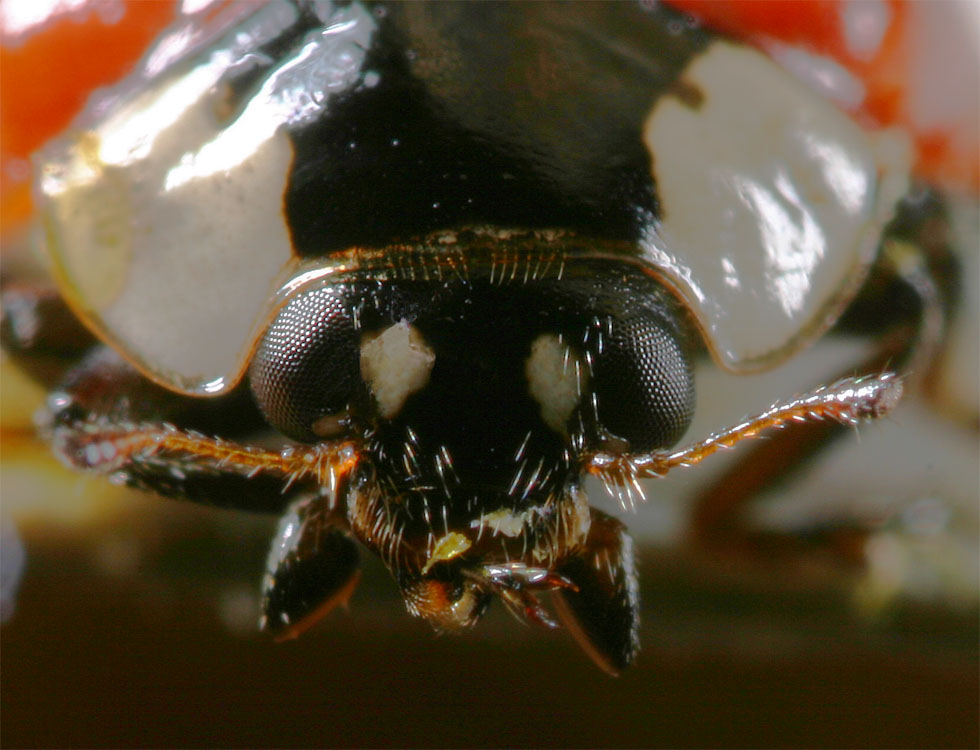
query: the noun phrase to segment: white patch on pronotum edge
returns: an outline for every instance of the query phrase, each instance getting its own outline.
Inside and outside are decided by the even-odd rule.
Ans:
[[[387,420],[397,415],[410,395],[420,390],[427,384],[435,359],[435,353],[426,343],[419,331],[404,320],[391,326],[375,337],[367,339],[362,343],[360,361],[361,373],[375,398],[381,416]]]
[[[822,97],[815,95],[761,53],[724,42],[715,42],[685,69],[682,81],[702,94],[696,107],[670,95],[657,99],[644,126],[643,137],[649,152],[660,201],[660,216],[640,242],[646,256],[676,282],[706,334],[706,340],[716,358],[728,368],[742,372],[772,366],[821,334],[856,290],[875,255],[882,226],[894,204],[894,188],[904,182],[905,171],[896,155],[880,156],[878,137],[867,134]]]
[[[555,334],[542,334],[532,343],[531,353],[526,362],[525,369],[530,394],[540,406],[542,417],[546,424],[558,433],[567,433],[566,424],[580,401],[586,371],[580,359]]]

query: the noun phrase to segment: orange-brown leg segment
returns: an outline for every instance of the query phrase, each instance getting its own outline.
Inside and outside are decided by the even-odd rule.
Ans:
[[[297,496],[283,520],[271,552],[264,587],[262,627],[280,639],[297,636],[337,604],[347,601],[358,580],[356,543],[346,534],[345,507],[337,507],[344,494],[343,485],[358,461],[356,451],[348,444],[266,450],[234,442],[233,438],[266,428],[246,389],[241,388],[229,396],[213,399],[197,399],[180,396],[150,382],[108,347],[99,344],[79,323],[53,289],[3,282],[0,334],[5,353],[52,392],[41,427],[57,455],[71,467],[108,475],[109,479],[166,496],[252,511],[279,513]],[[204,432],[217,432],[232,440],[207,437]]]
[[[596,453],[589,456],[586,470],[607,483],[617,485],[627,484],[637,479],[665,476],[673,468],[692,466],[721,450],[730,449],[743,440],[756,437],[766,430],[783,428],[791,424],[831,420],[839,425],[853,425],[863,420],[879,418],[885,415],[898,403],[903,391],[902,380],[890,372],[877,376],[847,378],[785,402],[775,404],[764,412],[743,421],[703,440],[675,450],[635,454]]]
[[[108,349],[98,347],[67,375],[61,387],[50,396],[42,429],[57,456],[71,467],[106,475],[113,481],[175,498],[254,512],[281,513],[296,496],[333,489],[352,471],[359,460],[359,452],[349,443],[291,446],[277,451],[255,447],[227,439],[207,437],[202,431],[213,427],[224,436],[240,434],[254,425],[247,392],[222,399],[195,399],[172,394],[146,380]]]
[[[842,325],[869,334],[877,325],[881,330],[875,351],[866,361],[848,370],[852,373],[872,373],[887,370],[902,373],[905,390],[921,392],[928,384],[944,342],[946,325],[955,292],[942,218],[936,206],[928,203],[917,208],[923,215],[898,221],[882,247],[881,258],[871,280],[869,293],[852,308]],[[748,531],[744,519],[745,511],[755,497],[786,478],[847,432],[840,420],[822,421],[808,420],[786,429],[769,441],[756,443],[734,466],[701,491],[695,500],[690,532],[697,543],[718,549],[747,541],[752,546],[789,541]],[[836,551],[841,562],[862,562],[860,548],[853,543],[866,534],[858,525],[824,530],[816,540]]]
[[[638,456],[594,456],[588,470],[611,484],[628,484],[643,476],[661,476],[675,466],[693,464],[710,454],[772,428],[783,428],[744,452],[737,463],[696,496],[690,532],[696,542],[715,549],[757,544],[763,537],[748,531],[744,518],[748,504],[765,490],[784,480],[837,438],[847,434],[850,424],[887,413],[905,389],[917,390],[928,377],[943,344],[946,325],[956,294],[955,270],[947,242],[947,226],[941,202],[929,193],[905,204],[884,238],[879,259],[865,290],[840,323],[840,331],[879,336],[872,356],[843,375],[892,371],[903,376],[845,377],[832,386],[775,406],[767,412],[682,450]],[[851,553],[855,528],[832,533],[824,542],[845,542],[840,551]]]
[[[772,439],[754,443],[733,466],[700,491],[694,499],[690,531],[694,542],[718,548],[741,544],[748,533],[743,518],[746,509],[753,500],[778,482],[785,481],[793,472],[801,469],[822,450],[847,433],[846,427],[859,420],[828,414],[829,418],[803,419],[790,424]],[[873,418],[888,412],[898,401],[907,380],[891,379],[894,390],[886,386],[881,397],[880,414],[865,415]],[[832,535],[824,541],[832,543],[839,541],[845,545],[840,551],[849,552],[856,528],[827,529]],[[891,358],[883,353],[867,363],[866,371],[886,366]],[[778,541],[767,535],[767,543]],[[832,539],[839,534],[839,540]]]
[[[674,468],[694,465],[721,450],[734,448],[740,442],[780,428],[816,427],[837,429],[884,416],[898,403],[903,391],[902,380],[890,373],[878,376],[844,379],[828,387],[821,387],[807,394],[773,406],[764,412],[700,441],[676,450],[627,455],[597,454],[592,456],[586,470],[610,485],[627,485],[643,478],[662,477]],[[719,482],[711,488],[710,501],[697,506],[695,522],[701,535],[698,540],[723,549],[744,542],[745,530],[729,520],[742,508],[731,503],[747,501],[751,493],[771,481],[775,463],[781,460],[802,460],[808,447],[805,443],[791,443],[799,452],[794,455],[784,454],[786,443],[774,441],[760,444],[762,453],[778,443],[777,455],[767,454],[773,463],[765,463],[765,457],[759,458],[760,449],[748,455],[757,461],[740,467],[729,478],[731,486]],[[721,518],[711,518],[711,524],[704,524],[705,512],[717,513]],[[740,486],[734,483],[746,477]]]
[[[360,457],[353,445],[346,443],[293,446],[274,451],[209,437],[166,424],[119,422],[100,416],[53,427],[51,437],[53,451],[71,467],[108,475],[111,480],[170,497],[259,512],[281,512],[291,497],[302,492],[333,491],[353,470]]]

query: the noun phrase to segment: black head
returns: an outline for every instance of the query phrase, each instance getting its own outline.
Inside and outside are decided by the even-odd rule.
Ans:
[[[362,445],[366,460],[345,501],[352,531],[386,560],[399,578],[410,607],[443,627],[469,623],[480,615],[490,594],[527,584],[512,566],[557,571],[582,544],[589,527],[589,509],[578,487],[581,459],[592,451],[632,452],[667,447],[679,439],[690,421],[694,399],[689,337],[681,307],[656,279],[635,263],[581,254],[522,252],[505,257],[400,250],[400,271],[365,266],[293,296],[275,318],[256,353],[250,375],[254,394],[271,426],[301,443],[350,438]],[[511,565],[507,575],[498,574],[494,585],[489,569]]]

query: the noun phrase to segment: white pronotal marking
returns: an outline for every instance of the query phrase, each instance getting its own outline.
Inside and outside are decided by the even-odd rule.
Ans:
[[[566,433],[568,421],[580,401],[586,370],[583,362],[555,334],[542,334],[532,343],[530,355],[525,365],[525,371],[531,396],[540,404],[542,418],[548,426],[558,433]]]
[[[247,366],[250,347],[268,311],[269,291],[295,261],[283,200],[295,156],[287,130],[315,121],[334,98],[358,86],[376,23],[369,10],[356,3],[340,9],[314,4],[314,11],[326,16],[325,27],[297,43],[256,80],[250,91],[228,112],[229,91],[242,71],[254,69],[262,48],[295,24],[299,11],[284,3],[258,4],[222,31],[222,47],[170,38],[151,53],[146,66],[165,66],[154,76],[141,71],[91,105],[73,132],[42,155],[40,213],[57,277],[94,328],[155,380],[185,393],[218,393],[236,383]]]
[[[116,449],[113,443],[109,441],[102,441],[99,445],[99,449],[103,460],[108,461],[112,460],[116,454]]]
[[[657,99],[643,130],[661,203],[660,222],[652,222],[641,242],[645,256],[674,282],[697,317],[713,354],[724,366],[740,372],[774,365],[822,333],[857,290],[874,256],[883,223],[893,206],[893,187],[905,172],[904,159],[880,159],[879,138],[866,133],[824,99],[816,95],[759,52],[718,41],[690,62],[682,81],[702,94],[696,107],[669,95]]]
[[[410,395],[425,387],[435,361],[435,353],[426,343],[420,332],[403,319],[380,334],[363,342],[361,348],[360,364],[362,376],[374,395],[381,416],[387,420],[397,415]]]

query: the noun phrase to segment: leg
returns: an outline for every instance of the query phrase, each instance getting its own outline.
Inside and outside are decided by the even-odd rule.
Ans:
[[[676,466],[695,463],[719,449],[773,427],[783,428],[745,453],[734,467],[701,492],[696,499],[690,534],[696,542],[715,549],[757,543],[761,538],[746,532],[744,509],[758,494],[789,477],[822,449],[844,435],[856,420],[882,415],[894,404],[902,387],[927,391],[943,343],[947,322],[954,310],[958,293],[956,264],[949,247],[947,220],[942,202],[936,195],[922,190],[915,199],[906,201],[885,234],[879,260],[860,296],[837,324],[839,332],[879,336],[876,348],[865,361],[845,372],[834,386],[773,407],[769,412],[685,449],[642,456],[592,456],[585,469],[612,485],[624,486],[627,499],[643,493],[634,480],[647,476],[660,476]],[[850,375],[887,371],[903,373],[901,381],[878,378],[855,379]],[[854,550],[852,528],[836,535],[847,550]]]
[[[168,497],[257,512],[280,513],[297,494],[330,492],[357,464],[357,454],[346,443],[267,450],[232,441],[264,424],[248,393],[242,389],[219,399],[199,399],[179,396],[149,382],[107,347],[95,347],[67,376],[59,389],[51,394],[41,430],[60,459],[73,468],[104,474],[111,480]],[[206,437],[203,431],[220,434],[221,438]]]
[[[344,509],[333,507],[320,494],[293,502],[281,521],[270,552],[263,584],[263,612],[260,628],[281,640],[297,637],[331,611],[337,604],[346,604],[359,579],[357,545],[349,534]]]
[[[63,379],[66,373],[88,350],[96,345],[96,340],[69,309],[53,287],[11,282],[0,278],[0,343],[6,355],[31,377],[47,388],[52,388]]]
[[[614,676],[631,664],[639,651],[639,590],[636,575],[632,541],[623,523],[592,508],[590,530],[583,549],[560,565],[554,572],[572,584],[556,589],[555,606],[561,620],[584,650],[600,668]]]
[[[268,428],[245,388],[219,399],[194,399],[176,395],[148,381],[110,349],[101,345],[82,327],[53,290],[4,285],[2,330],[4,347],[29,374],[54,391],[49,399],[44,429],[57,456],[72,467],[107,474],[110,479],[165,496],[254,511],[279,513],[298,495],[284,517],[270,553],[264,585],[262,628],[282,639],[297,636],[351,594],[358,578],[356,545],[346,532],[345,507],[337,508],[336,498],[345,494],[337,485],[345,480],[357,459],[346,446],[296,447],[275,452],[204,436],[204,431],[230,437]]]
[[[62,423],[92,415],[100,415],[124,421],[164,421],[204,432],[235,436],[256,432],[267,427],[245,387],[223,398],[199,399],[180,396],[150,382],[110,349],[99,343],[78,320],[53,288],[12,282],[4,278],[0,284],[0,345],[16,365],[56,395],[52,407],[52,418]]]
[[[662,477],[674,468],[691,466],[722,450],[734,448],[741,441],[757,437],[762,433],[785,428],[815,427],[819,428],[851,426],[865,420],[880,418],[890,412],[901,398],[903,391],[902,380],[889,372],[880,376],[842,379],[830,386],[822,387],[802,396],[774,405],[764,412],[696,443],[671,451],[657,451],[646,454],[622,455],[598,453],[588,456],[585,470],[597,477],[615,492],[614,488],[625,486],[631,499],[634,491],[643,496],[636,479]],[[732,525],[720,530],[718,537],[703,538],[715,547],[731,548],[732,544],[742,542],[746,534],[738,526]],[[748,464],[757,473],[751,476],[767,476],[770,467]]]
[[[886,234],[878,262],[862,294],[837,325],[840,332],[880,335],[876,348],[867,359],[840,376],[891,371],[902,373],[905,389],[927,393],[944,341],[945,329],[957,296],[955,265],[947,241],[947,224],[942,204],[935,195],[926,193],[918,201],[906,203]],[[831,420],[793,423],[767,441],[755,444],[739,462],[696,496],[691,531],[694,541],[716,549],[749,543],[750,547],[783,545],[791,540],[749,533],[742,516],[753,498],[800,470],[823,449],[848,433],[847,425]],[[824,530],[816,541],[837,550],[839,558],[860,562],[863,530],[854,527]]]
[[[73,468],[104,474],[112,481],[164,496],[239,510],[264,513],[281,513],[294,497],[313,493],[325,496],[333,507],[336,486],[353,471],[359,460],[356,450],[348,444],[300,446],[274,451],[205,436],[195,431],[185,431],[168,424],[123,422],[91,417],[52,427],[50,437],[54,452],[64,462]]]

